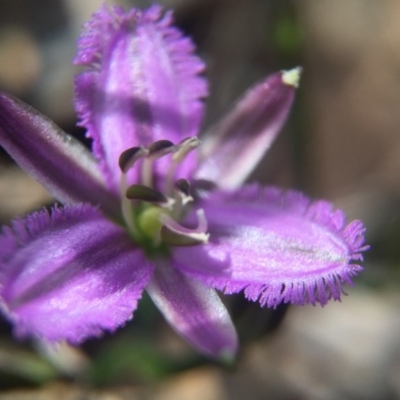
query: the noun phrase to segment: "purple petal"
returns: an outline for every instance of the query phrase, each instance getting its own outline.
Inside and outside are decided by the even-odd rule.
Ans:
[[[233,189],[239,187],[246,179],[271,145],[284,124],[291,107],[299,77],[300,68],[289,71],[279,72],[274,74],[248,91],[238,102],[230,113],[225,117],[205,135],[203,144],[200,148],[202,155],[198,169],[195,173],[195,178],[204,179],[217,183],[220,188],[227,189]]]
[[[79,51],[75,60],[76,64],[87,66],[87,70],[76,78],[76,107],[81,119],[81,124],[87,128],[89,136],[94,139],[94,151],[100,162],[110,187],[117,192],[121,178],[117,160],[122,152],[133,146],[148,145],[157,140],[166,139],[176,143],[186,137],[196,135],[201,121],[203,106],[200,100],[207,94],[206,81],[198,76],[205,66],[193,53],[194,47],[190,39],[183,37],[180,31],[171,26],[172,16],[170,12],[164,14],[159,6],[154,6],[145,11],[133,9],[127,12],[118,7],[107,8],[105,5],[87,24],[79,42]],[[130,177],[135,180],[132,172]]]
[[[239,192],[216,192],[199,205],[204,209],[209,225],[210,241],[207,245],[188,248],[175,248],[173,257],[176,267],[209,284],[230,294],[245,289],[245,296],[251,300],[259,300],[261,304],[274,307],[281,302],[289,302],[301,305],[319,302],[323,305],[331,298],[340,299],[343,281],[351,284],[351,277],[362,269],[359,265],[351,264],[352,260],[362,260],[361,252],[368,247],[363,245],[363,235],[365,230],[360,221],[354,221],[346,226],[343,212],[333,209],[330,203],[323,201],[311,202],[300,193],[293,191],[283,192],[274,188],[261,189],[256,185],[242,188]]]
[[[51,121],[26,104],[15,98],[4,93],[0,93],[0,143],[23,169],[40,183],[55,197],[64,204],[74,204],[80,202],[89,202],[95,205],[100,203],[103,210],[109,214],[114,216],[119,214],[119,200],[109,192],[102,177],[96,161],[88,150],[79,142],[65,133]]]
[[[66,340],[73,343],[77,343],[92,335],[100,335],[103,330],[113,331],[131,317],[143,290],[149,280],[153,267],[148,263],[140,250],[136,248],[122,229],[104,218],[100,212],[88,205],[80,205],[69,208],[54,208],[50,216],[45,210],[28,216],[23,220],[15,220],[11,228],[5,227],[0,238],[0,303],[5,314],[15,325],[17,335],[22,336],[30,334],[52,341]]]
[[[192,280],[170,266],[168,260],[158,262],[156,270],[150,283],[146,289],[154,302],[174,329],[190,343],[204,353],[212,357],[219,358],[223,361],[233,360],[237,350],[237,335],[229,315],[225,307],[214,290]]]

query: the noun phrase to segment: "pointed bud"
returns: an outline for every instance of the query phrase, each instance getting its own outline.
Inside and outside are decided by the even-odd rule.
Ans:
[[[201,147],[201,160],[199,168],[195,174],[196,178],[209,180],[217,182],[221,188],[232,189],[241,185],[253,170],[264,154],[268,150],[280,131],[287,117],[294,99],[295,89],[298,84],[301,68],[296,68],[292,70],[275,73],[251,89],[238,101],[234,107],[222,121],[208,132]]]

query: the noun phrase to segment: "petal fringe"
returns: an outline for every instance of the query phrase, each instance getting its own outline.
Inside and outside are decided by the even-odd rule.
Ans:
[[[0,237],[0,305],[5,314],[15,325],[16,334],[20,336],[31,334],[50,341],[66,340],[73,343],[78,343],[90,336],[99,336],[103,330],[113,331],[131,317],[144,288],[150,279],[153,268],[146,260],[141,250],[135,247],[123,229],[104,218],[99,211],[88,205],[79,205],[74,207],[53,209],[50,214],[46,211],[37,212],[13,222],[11,227],[5,227]]]
[[[233,192],[216,192],[200,202],[199,206],[203,208],[208,219],[210,236],[209,243],[203,246],[188,248],[175,248],[173,253],[174,265],[194,277],[228,294],[243,290],[246,298],[274,308],[281,302],[302,305],[309,303],[325,305],[329,299],[340,300],[343,282],[351,284],[351,278],[363,269],[357,264],[362,258],[362,254],[368,247],[363,244],[365,229],[360,221],[354,221],[346,225],[344,213],[325,201],[312,202],[298,191],[284,191],[274,188],[261,188],[255,184]],[[191,215],[189,222],[193,220]]]
[[[94,153],[100,161],[103,172],[111,189],[117,192],[120,180],[120,171],[118,167],[118,159],[121,153],[130,147],[141,145],[146,146],[158,140],[165,139],[177,143],[186,137],[197,135],[204,108],[201,99],[207,95],[206,81],[198,75],[204,70],[204,63],[193,54],[194,46],[189,38],[184,37],[178,29],[172,26],[172,12],[163,13],[161,6],[154,6],[144,11],[133,9],[127,12],[118,7],[108,7],[104,5],[86,25],[78,44],[79,48],[75,63],[86,66],[87,70],[76,77],[76,108],[82,125],[88,129],[88,135],[94,139]],[[183,168],[188,171],[194,168],[194,157],[190,157]],[[134,171],[130,171],[130,183],[138,182]],[[163,162],[160,161],[159,171],[164,171]]]

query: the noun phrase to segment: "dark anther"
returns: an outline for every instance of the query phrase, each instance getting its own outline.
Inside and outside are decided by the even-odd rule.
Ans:
[[[155,190],[149,187],[142,185],[134,184],[129,187],[126,192],[127,199],[144,201],[152,203],[158,203],[160,204],[169,202],[168,200],[162,193]]]
[[[118,163],[120,168],[123,173],[126,173],[133,164],[139,159],[144,156],[148,154],[148,150],[142,147],[133,147],[128,149],[121,153]]]
[[[192,188],[191,192],[193,197],[196,198],[200,198],[206,196],[212,192],[213,191],[217,189],[217,185],[214,183],[210,181],[202,179],[200,179],[193,182],[192,183]]]
[[[188,196],[190,196],[190,183],[188,180],[184,179],[179,179],[179,180],[175,182],[175,188],[185,195]]]
[[[148,147],[149,155],[150,156],[160,157],[164,155],[174,151],[175,147],[173,143],[171,141],[167,140],[160,140],[153,143]]]

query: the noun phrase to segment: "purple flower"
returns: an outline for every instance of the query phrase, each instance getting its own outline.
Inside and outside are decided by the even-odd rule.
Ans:
[[[344,214],[325,201],[312,202],[299,192],[242,184],[277,135],[289,112],[299,77],[299,69],[274,74],[250,90],[224,119],[206,135],[201,146],[197,136],[208,86],[201,74],[205,66],[193,53],[193,43],[171,25],[172,15],[155,6],[144,11],[102,7],[85,26],[75,63],[86,68],[76,79],[76,108],[81,121],[93,141],[93,154],[35,110],[6,94],[0,95],[0,143],[27,172],[45,186],[64,206],[34,213],[5,227],[0,238],[0,299],[3,312],[14,323],[17,336],[31,334],[50,341],[66,340],[75,344],[106,329],[112,331],[131,318],[144,288],[173,328],[199,350],[211,356],[232,358],[237,350],[237,337],[229,315],[214,289],[230,294],[244,290],[245,297],[273,308],[281,302],[299,304],[326,304],[329,299],[340,300],[343,282],[351,283],[351,277],[362,269],[352,261],[362,260],[364,227],[357,220],[346,225]]]

